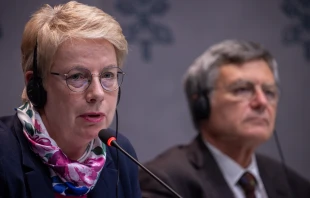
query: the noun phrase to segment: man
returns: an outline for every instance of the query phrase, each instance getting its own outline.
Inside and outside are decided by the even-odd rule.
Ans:
[[[255,153],[256,148],[270,138],[274,130],[277,107],[280,95],[279,90],[279,79],[276,61],[269,52],[256,43],[236,40],[226,40],[211,47],[191,65],[185,76],[184,85],[194,124],[199,134],[190,144],[177,146],[163,153],[150,162],[146,163],[146,167],[152,171],[184,198],[281,198],[287,197],[294,198],[310,198],[310,184],[303,178],[281,164],[265,156]],[[145,172],[141,171],[139,176],[143,197],[158,198],[174,197],[173,195]]]

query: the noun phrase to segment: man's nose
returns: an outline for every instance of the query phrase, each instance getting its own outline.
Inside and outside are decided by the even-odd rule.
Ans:
[[[253,94],[255,94],[253,100],[252,99],[251,103],[254,108],[258,108],[265,107],[268,103],[269,102],[263,90],[261,89],[256,89],[255,93]]]

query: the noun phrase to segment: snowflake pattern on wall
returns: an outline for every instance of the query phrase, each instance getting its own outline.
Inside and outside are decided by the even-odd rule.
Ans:
[[[168,0],[118,0],[115,5],[116,10],[120,12],[124,17],[130,17],[135,20],[129,24],[123,26],[124,34],[129,43],[136,43],[140,46],[142,56],[145,61],[150,61],[152,53],[152,46],[155,44],[171,44],[173,41],[173,37],[172,33],[168,27],[158,22],[159,20],[154,21],[154,17],[163,16],[170,9],[170,5]]]
[[[294,24],[289,25],[285,28],[283,36],[283,40],[285,44],[298,44],[302,46],[303,48],[305,58],[309,61],[310,61],[310,0],[284,0],[284,1],[281,6],[282,9],[286,16],[287,16],[293,20]]]

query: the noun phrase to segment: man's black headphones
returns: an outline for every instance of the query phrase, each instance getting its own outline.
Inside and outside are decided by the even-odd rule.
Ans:
[[[43,108],[46,103],[47,97],[47,93],[43,86],[42,82],[42,78],[38,75],[37,60],[37,41],[36,43],[33,54],[33,76],[32,76],[27,84],[26,89],[28,98],[33,105],[34,107],[38,109]],[[117,103],[117,106],[120,100],[121,92],[121,91],[120,87],[119,87]]]
[[[210,118],[209,117],[211,112],[210,105],[209,96],[209,91],[205,89],[203,90],[199,88],[197,92],[197,93],[192,94],[189,99],[190,99],[190,107],[193,118],[193,120],[196,126],[201,120],[202,120]]]

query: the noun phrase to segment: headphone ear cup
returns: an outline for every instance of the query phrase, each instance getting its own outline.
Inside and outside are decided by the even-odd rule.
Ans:
[[[28,98],[35,108],[43,108],[46,102],[47,98],[47,94],[42,84],[42,79],[40,78],[31,78],[28,83],[26,89]]]
[[[192,105],[192,111],[195,122],[198,122],[204,119],[208,119],[210,115],[210,105],[209,98],[203,94],[199,94],[199,96],[193,100]]]

